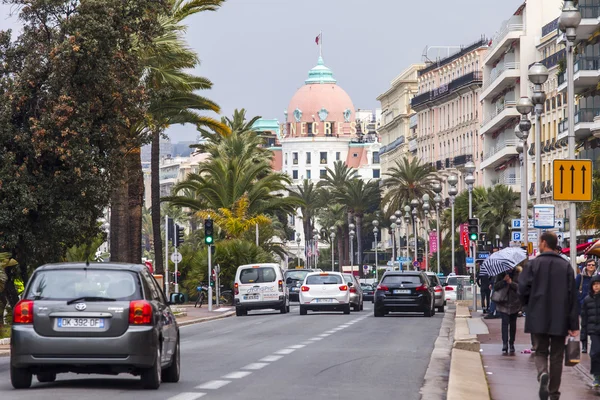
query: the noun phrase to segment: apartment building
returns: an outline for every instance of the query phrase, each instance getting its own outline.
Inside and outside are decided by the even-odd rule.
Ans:
[[[418,71],[426,66],[424,64],[413,64],[401,73],[391,82],[391,86],[388,90],[377,97],[382,109],[381,118],[381,122],[378,131],[382,145],[379,152],[381,163],[381,168],[383,176],[394,165],[396,161],[412,154],[408,150],[411,125],[411,119],[415,114],[411,107],[411,98],[417,93],[418,87]]]
[[[464,165],[471,160],[477,167],[481,160],[482,141],[479,134],[481,110],[479,96],[482,84],[482,76],[481,67],[488,48],[488,39],[482,38],[447,57],[439,60],[418,71],[418,93],[411,101],[412,108],[417,112],[416,125],[416,138],[411,142],[410,149],[422,162],[433,165],[442,175],[456,174],[461,177]],[[475,185],[480,185],[482,180],[481,175],[477,169],[474,175],[476,179]],[[459,190],[464,189],[464,179],[459,179]]]

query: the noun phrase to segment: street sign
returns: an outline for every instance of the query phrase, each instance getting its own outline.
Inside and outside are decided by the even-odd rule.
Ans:
[[[398,257],[397,260],[401,262],[412,262],[412,257]]]
[[[564,219],[562,218],[557,218],[559,219],[555,219],[555,228],[557,228],[561,230],[564,229]]]
[[[477,253],[477,259],[480,260],[484,260],[488,258],[489,256],[489,252],[481,252]]]
[[[522,223],[521,219],[512,219],[511,228],[514,229],[521,229],[522,227]]]
[[[473,264],[473,262],[474,262],[472,257],[466,257],[466,263],[469,264]]]
[[[413,264],[414,267],[419,267],[420,264],[419,261],[414,261]]]
[[[555,159],[553,162],[553,200],[558,201],[589,202],[592,201],[592,175],[593,169],[592,164],[592,160],[566,159]]]
[[[182,257],[181,253],[177,252],[173,252],[175,253],[172,253],[170,258],[173,263],[179,263],[182,261]]]
[[[558,232],[556,233],[557,237],[559,243],[562,243],[564,239],[564,233],[562,232]]]
[[[546,204],[542,205],[534,205],[533,215],[534,217],[534,228],[538,228],[545,229],[554,228],[555,220],[555,206]]]
[[[368,271],[370,267],[368,265],[364,265],[363,268],[365,271]]]
[[[538,241],[538,232],[536,231],[532,231],[534,232],[528,232],[528,241],[531,242],[537,243]]]
[[[517,242],[521,242],[522,240],[522,236],[521,232],[512,232],[511,235],[511,240]]]

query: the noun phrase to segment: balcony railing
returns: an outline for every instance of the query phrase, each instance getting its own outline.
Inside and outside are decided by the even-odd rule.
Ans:
[[[506,101],[501,105],[496,107],[496,110],[486,116],[483,121],[481,125],[482,126],[484,126],[492,120],[507,108],[512,108],[516,107],[516,101]]]
[[[566,58],[566,50],[562,49],[540,61],[539,62],[544,65],[548,69],[550,69],[557,65],[561,60]],[[535,63],[533,63],[528,67],[530,67]]]
[[[503,170],[499,175],[498,178],[494,180],[492,180],[492,184],[516,185],[520,185],[521,181],[520,177],[518,177],[517,170],[513,169]]]
[[[558,29],[558,18],[555,19],[542,27],[542,37],[543,37],[553,32],[556,32]]]
[[[483,85],[482,91],[486,89],[494,83],[505,71],[510,70],[516,70],[520,68],[520,64],[517,62],[507,62],[500,66],[496,67],[496,69],[491,72],[490,77],[487,82]]]
[[[413,97],[411,101],[411,106],[414,107],[418,106],[430,101],[447,96],[453,93],[457,90],[465,86],[482,82],[482,75],[481,71],[474,71],[476,72],[471,72],[455,79],[449,83],[438,87],[432,90]]]
[[[600,69],[600,56],[588,56],[582,55],[575,60],[574,65],[574,72],[576,73],[579,71],[594,71]],[[566,82],[566,72],[561,72],[563,73],[558,74],[558,85],[560,86]]]
[[[576,126],[579,123],[592,122],[596,116],[600,115],[600,108],[584,108],[586,109],[581,109],[576,112],[574,121]],[[558,132],[561,133],[568,130],[568,118],[566,118],[560,122],[558,128]]]
[[[488,54],[492,53],[497,45],[512,31],[522,31],[524,27],[523,23],[521,18],[516,18],[505,22],[505,24],[493,39],[492,44],[489,49]]]
[[[590,19],[594,19],[599,17],[600,15],[600,4],[596,4],[594,5],[578,5],[581,15],[582,18]]]
[[[518,145],[519,140],[515,138],[516,139],[508,139],[499,141],[485,153],[483,159],[486,160],[507,147],[514,147]]]
[[[400,136],[400,137],[396,139],[387,145],[381,147],[379,151],[380,156],[385,153],[393,150],[405,143],[405,138],[404,136]]]

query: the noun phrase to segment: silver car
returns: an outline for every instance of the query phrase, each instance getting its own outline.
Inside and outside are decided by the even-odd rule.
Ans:
[[[353,311],[362,311],[364,307],[363,302],[363,292],[362,288],[360,284],[354,275],[346,273],[344,273],[343,276],[346,283],[348,284],[350,293],[350,301]]]
[[[14,388],[25,389],[32,385],[32,375],[36,375],[39,382],[54,382],[58,373],[67,372],[109,374],[128,373],[141,376],[142,387],[149,389],[157,389],[162,381],[177,382],[180,376],[180,346],[178,325],[161,288],[145,266],[113,263],[91,264],[66,263],[45,265],[35,271],[28,283],[22,299],[16,306],[13,313],[10,368],[11,382]]]
[[[445,307],[446,303],[445,289],[436,273],[430,272],[426,272],[430,285],[434,287],[435,293],[435,307],[438,312],[444,312]]]

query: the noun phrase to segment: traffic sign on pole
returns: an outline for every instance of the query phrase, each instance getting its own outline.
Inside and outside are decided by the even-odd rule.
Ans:
[[[584,202],[588,202],[592,201],[592,160],[568,159],[555,159],[553,162],[553,200],[558,201]]]
[[[177,252],[173,252],[175,253],[172,253],[170,258],[173,263],[179,263],[182,261],[182,257],[181,253]]]

